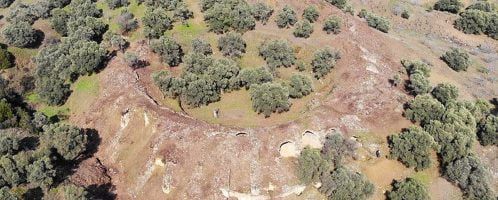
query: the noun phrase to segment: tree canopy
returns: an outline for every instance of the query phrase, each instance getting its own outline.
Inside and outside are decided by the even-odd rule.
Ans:
[[[413,126],[404,130],[398,135],[391,135],[388,137],[390,152],[390,157],[398,160],[402,162],[405,166],[410,167],[415,167],[415,170],[419,171],[427,168],[431,166],[430,152],[431,148],[435,145],[434,139],[426,132],[421,128]]]
[[[400,181],[394,181],[392,185],[392,190],[387,193],[386,195],[388,200],[429,200],[430,198],[427,190],[425,186],[419,181],[415,179],[411,178],[407,178]]]
[[[250,89],[250,93],[251,97],[253,110],[259,114],[260,113],[264,114],[268,118],[271,114],[276,112],[279,113],[289,110],[291,104],[289,101],[289,92],[287,88],[277,83],[264,83],[260,85],[252,85]]]

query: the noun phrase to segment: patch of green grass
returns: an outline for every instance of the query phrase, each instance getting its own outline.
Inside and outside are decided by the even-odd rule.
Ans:
[[[12,53],[15,56],[16,60],[28,60],[33,57],[37,55],[38,51],[38,49],[21,48],[9,46],[8,49],[8,51]]]
[[[423,170],[425,171],[420,171],[413,174],[412,177],[413,178],[419,181],[426,186],[427,186],[431,183],[432,179],[431,175],[429,174],[427,170]]]
[[[96,95],[98,94],[99,86],[99,82],[96,75],[91,75],[93,76],[88,76],[80,77],[77,82],[74,83],[73,88],[73,93],[81,93],[89,95]]]

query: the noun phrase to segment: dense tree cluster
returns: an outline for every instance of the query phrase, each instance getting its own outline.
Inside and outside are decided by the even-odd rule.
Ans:
[[[339,53],[337,52],[333,53],[330,49],[326,48],[315,51],[314,56],[311,64],[313,73],[314,73],[315,78],[320,79],[327,75],[333,67],[335,67],[336,62],[340,57]]]
[[[264,83],[259,85],[251,85],[250,89],[250,93],[251,97],[253,110],[259,114],[261,113],[265,115],[265,117],[269,117],[273,113],[280,113],[286,111],[288,111],[291,105],[289,101],[289,93],[288,89],[280,84],[276,83]]]
[[[307,20],[303,20],[297,23],[293,32],[293,35],[296,37],[309,38],[310,36],[313,32],[313,25]]]
[[[441,59],[447,63],[449,67],[456,71],[466,71],[470,64],[470,59],[468,54],[462,50],[454,48],[449,51],[448,51],[443,55],[442,55]]]
[[[435,3],[434,8],[435,10],[451,12],[452,13],[458,13],[463,7],[463,3],[460,2],[460,0],[440,0]]]
[[[409,119],[419,123],[423,128],[434,140],[437,145],[436,149],[442,168],[442,174],[450,181],[458,185],[463,191],[467,199],[492,199],[494,198],[489,181],[486,177],[487,170],[472,153],[472,148],[477,133],[482,145],[495,144],[497,139],[495,117],[490,111],[491,107],[488,103],[482,100],[478,100],[474,102],[462,102],[457,100],[458,94],[458,90],[453,86],[446,84],[439,84],[432,92],[433,96],[427,95],[419,95],[409,102],[404,114]],[[421,65],[412,65],[411,67],[407,67],[407,71],[429,71],[423,67],[419,69]],[[419,141],[411,141],[410,144],[418,147],[411,148],[410,151],[421,146],[420,141],[423,139],[418,139]]]
[[[276,23],[279,28],[288,28],[294,25],[298,21],[297,19],[297,15],[293,8],[288,5],[282,8],[282,9],[277,15]]]
[[[162,36],[158,39],[156,39],[151,42],[151,48],[153,52],[158,53],[161,57],[162,61],[170,66],[177,66],[182,62],[183,52],[182,47],[175,41],[169,37],[163,36]]]
[[[358,15],[359,17],[364,18],[369,26],[379,30],[386,33],[388,32],[391,26],[390,22],[384,17],[378,16],[372,13],[365,11],[367,10],[362,9]]]
[[[45,198],[49,191],[63,185],[69,170],[78,164],[78,160],[88,150],[89,142],[87,133],[81,129],[76,127],[51,120],[42,113],[35,113],[24,106],[22,99],[11,99],[17,96],[4,80],[0,78],[0,120],[1,124],[0,129],[0,199],[29,199],[34,198],[25,196],[32,190],[36,190],[40,188],[40,192],[46,194],[39,194]],[[11,113],[5,118],[4,112],[6,103],[8,104]],[[5,127],[6,121],[10,121],[10,125]],[[22,110],[24,116],[19,116]]]
[[[268,5],[264,3],[260,2],[258,2],[252,6],[252,14],[255,19],[265,25],[266,24],[273,13],[274,10]]]
[[[289,67],[296,63],[296,57],[293,49],[287,41],[283,40],[270,40],[272,41],[267,41],[262,44],[259,48],[259,53],[264,59],[270,68],[274,69],[280,67]]]
[[[450,181],[458,185],[463,191],[466,199],[472,199],[489,200],[496,199],[492,191],[490,182],[489,178],[490,176],[488,170],[482,164],[477,157],[473,156],[468,156],[455,160],[447,165],[444,169],[444,176]]]
[[[223,33],[232,30],[239,32],[245,32],[254,29],[256,20],[253,16],[252,10],[250,5],[244,0],[204,0],[200,2],[204,12],[204,19],[208,25],[210,31],[217,33]]]
[[[417,127],[411,127],[404,130],[398,135],[391,135],[388,137],[390,152],[390,157],[398,160],[408,167],[415,167],[415,170],[419,171],[427,168],[431,166],[430,152],[431,148],[435,145],[434,139],[425,131],[421,128]]]
[[[407,178],[400,181],[394,181],[392,185],[392,190],[387,192],[386,196],[388,200],[429,200],[430,198],[427,190],[425,186],[419,181],[415,179],[411,178]]]
[[[429,79],[430,73],[430,69],[428,65],[420,61],[412,61],[404,60],[403,59],[402,64],[405,68],[409,76],[409,82],[407,86],[407,87],[413,95],[416,95],[425,94],[431,91],[431,87]]]
[[[241,57],[245,52],[246,47],[246,43],[242,37],[242,35],[238,33],[232,32],[230,32],[220,37],[218,43],[218,48],[224,56],[235,57]]]
[[[327,34],[333,33],[334,34],[338,34],[340,31],[341,26],[341,22],[340,18],[335,16],[330,16],[332,17],[327,18],[324,23],[323,28],[323,30],[327,32]]]
[[[485,34],[494,39],[498,39],[498,14],[495,10],[486,11],[490,9],[487,9],[478,7],[470,8],[464,11],[465,12],[460,13],[460,17],[454,23],[455,28],[467,34]]]
[[[484,0],[482,1],[478,1],[467,7],[466,10],[472,10],[470,9],[478,10],[486,12],[491,12],[495,11],[495,5],[488,1]]]
[[[344,138],[339,134],[328,134],[325,143],[321,151],[318,149],[313,149],[309,147],[305,147],[302,151],[298,159],[298,163],[296,173],[301,182],[308,184],[313,184],[317,182],[321,182],[321,186],[318,190],[329,199],[357,199],[362,200],[366,199],[372,195],[374,191],[374,185],[367,180],[362,174],[353,172],[347,169],[342,165],[341,161],[344,156],[352,156],[357,148],[354,141]]]

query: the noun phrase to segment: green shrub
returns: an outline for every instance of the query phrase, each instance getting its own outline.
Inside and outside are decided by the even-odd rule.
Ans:
[[[259,48],[259,53],[264,59],[270,68],[285,67],[289,67],[296,63],[296,57],[293,49],[287,41],[283,40],[273,40],[271,41],[267,41],[262,44]]]
[[[447,63],[449,67],[456,71],[462,71],[462,70],[466,71],[470,64],[470,58],[468,54],[462,50],[454,48],[449,51],[448,51],[443,55],[442,55],[441,59]]]
[[[224,56],[237,57],[241,57],[245,52],[246,46],[246,42],[243,40],[242,35],[238,33],[230,32],[220,37],[218,43],[218,47],[221,52]]]
[[[293,8],[288,5],[286,5],[280,12],[277,16],[276,22],[278,27],[281,28],[288,28],[294,25],[297,21],[297,17],[295,12]]]
[[[338,59],[338,54],[336,53],[337,54],[332,53],[330,49],[327,48],[318,50],[314,53],[314,57],[311,64],[312,66],[312,70],[314,74],[315,78],[319,79],[322,78],[327,75],[330,71],[335,65],[336,63],[336,59]]]
[[[409,76],[410,80],[408,87],[413,94],[416,95],[424,94],[428,93],[431,89],[430,82],[427,77],[422,74],[424,73],[416,72]]]
[[[392,185],[392,190],[387,193],[386,195],[388,200],[429,200],[430,198],[427,190],[425,186],[419,181],[415,179],[411,178],[407,178],[401,181],[394,181]]]
[[[498,14],[495,12],[487,12],[479,10],[472,9],[464,11],[460,14],[460,18],[456,19],[454,24],[455,28],[467,34],[485,34],[495,39],[498,39]]]
[[[435,3],[434,8],[435,10],[451,12],[456,14],[457,13],[462,9],[464,5],[458,0],[440,0]]]
[[[428,168],[431,164],[430,153],[431,148],[435,145],[433,138],[426,132],[422,129],[418,127],[413,126],[404,130],[398,135],[391,135],[388,137],[390,152],[390,158],[398,160],[408,167],[415,167],[415,170],[418,171]]]
[[[422,74],[426,77],[429,77],[430,75],[431,70],[429,66],[423,62],[419,61],[415,61],[403,60],[401,62],[404,67],[409,75],[413,74],[417,72]]]
[[[273,13],[273,9],[265,3],[259,2],[252,6],[252,14],[256,20],[260,21],[262,24],[266,25],[266,24]]]
[[[457,159],[467,156],[471,153],[475,133],[468,127],[459,123],[449,124],[451,123],[445,123],[437,120],[433,120],[429,123],[424,125],[424,129],[433,136],[434,140],[438,143],[438,155],[443,166]]]
[[[409,19],[410,17],[410,15],[408,11],[406,10],[405,10],[401,13],[401,17],[405,19]]]
[[[313,91],[312,82],[308,77],[300,74],[296,74],[296,75],[291,76],[289,83],[289,96],[292,98],[301,98],[308,95]]]
[[[347,5],[347,0],[325,0],[329,3],[339,8],[340,9],[342,9],[346,7]]]
[[[205,73],[208,77],[210,79],[214,80],[214,86],[217,91],[222,91],[226,92],[234,90],[239,88],[237,76],[238,76],[240,70],[240,66],[234,61],[230,59],[220,59],[214,61],[213,64],[208,67]]]
[[[34,162],[26,167],[27,175],[27,180],[29,183],[46,189],[53,185],[54,181],[56,177],[56,171],[55,167],[52,162],[48,156],[46,156],[34,161]]]
[[[181,93],[180,98],[181,102],[191,107],[198,107],[202,105],[207,105],[210,103],[215,102],[220,100],[220,92],[217,88],[215,80],[210,77],[206,75],[199,75],[191,73],[187,73],[182,75],[182,81],[184,81],[185,85]]]
[[[11,53],[5,48],[0,48],[0,70],[2,69],[6,69],[14,66],[14,63],[12,63],[13,57]]]
[[[6,8],[10,6],[15,0],[0,0],[0,8]]]
[[[127,33],[135,30],[139,27],[138,22],[135,18],[135,17],[132,13],[125,9],[126,10],[122,10],[120,15],[119,15],[117,19],[117,23],[119,27],[119,31],[122,33]]]
[[[177,6],[177,7],[174,11],[173,19],[181,21],[183,25],[187,25],[188,27],[188,21],[186,20],[193,18],[194,16],[193,12],[183,3]]]
[[[312,24],[308,21],[306,20],[304,20],[297,23],[295,28],[293,32],[293,35],[296,37],[309,38],[310,36],[313,32],[313,28]]]
[[[88,198],[89,194],[84,187],[77,186],[73,184],[70,184],[63,187],[63,194],[64,200],[88,200],[91,198]]]
[[[341,20],[340,18],[335,16],[332,16],[328,18],[327,19],[324,23],[323,30],[327,32],[327,34],[334,33],[332,34],[337,34],[340,32],[341,24]]]
[[[251,97],[253,110],[259,114],[262,113],[267,117],[276,112],[279,113],[289,110],[290,106],[289,97],[289,91],[284,87],[279,84],[273,83],[264,83],[260,85],[252,85],[250,89],[250,93]]]
[[[320,13],[319,12],[315,6],[311,5],[305,8],[303,12],[303,19],[305,19],[312,23],[317,21]]]
[[[155,84],[163,94],[165,96],[171,97],[174,98],[178,97],[182,92],[186,84],[184,80],[179,78],[174,77],[167,71],[163,70],[153,74],[152,77]]]
[[[474,3],[466,8],[466,10],[475,9],[473,10],[478,10],[486,12],[491,12],[495,11],[495,5],[493,3],[486,1],[478,1]]]
[[[442,83],[444,84],[439,84],[432,90],[431,94],[438,100],[442,103],[445,104],[450,101],[454,101],[457,99],[458,95],[458,87],[457,89],[454,85],[448,84],[446,84]]]
[[[491,115],[485,119],[485,120],[480,123],[479,123],[477,135],[479,140],[482,145],[498,145],[498,117]]]
[[[114,9],[126,6],[129,4],[128,0],[105,0],[107,4],[110,9]]]
[[[367,180],[362,174],[351,172],[345,168],[341,167],[336,169],[332,173],[323,175],[321,178],[322,185],[319,189],[320,192],[330,199],[348,199],[365,200],[372,196],[374,192],[374,185]]]
[[[200,53],[195,52],[193,53],[187,54],[184,59],[184,67],[183,71],[192,73],[197,74],[203,74],[208,68],[210,66],[213,64],[214,60],[210,57]]]
[[[19,138],[17,135],[13,134],[9,134],[6,130],[4,133],[3,129],[1,130],[0,131],[0,156],[7,155],[5,154],[13,155],[17,153],[20,149],[20,142],[22,138]],[[0,110],[2,109],[1,106],[2,105],[0,100]]]
[[[161,60],[165,63],[172,67],[177,66],[181,63],[183,55],[183,51],[181,46],[175,41],[168,37],[162,36],[158,39],[156,39],[152,41],[151,46],[152,51],[159,54],[161,56]]]
[[[297,175],[299,179],[302,183],[308,184],[313,183],[319,181],[322,174],[327,173],[328,171],[329,165],[326,160],[322,158],[321,154],[319,149],[314,149],[309,147],[305,147],[301,152],[298,160],[297,171]]]

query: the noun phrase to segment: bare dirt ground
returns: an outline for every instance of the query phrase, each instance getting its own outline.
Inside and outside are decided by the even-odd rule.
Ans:
[[[403,70],[399,61],[404,58],[427,59],[436,65],[433,74],[450,73],[428,48],[396,31],[392,34],[385,34],[370,28],[358,17],[345,14],[329,5],[321,7],[323,14],[320,20],[329,14],[340,15],[344,22],[342,32],[334,36],[324,34],[316,27],[315,34],[307,41],[292,39],[291,30],[279,30],[271,23],[254,31],[255,33],[273,35],[278,32],[279,36],[291,39],[298,44],[305,42],[316,48],[328,46],[341,50],[342,58],[330,75],[330,88],[324,91],[318,107],[304,114],[297,120],[281,124],[251,128],[231,128],[206,123],[162,105],[162,96],[149,77],[157,69],[155,65],[134,71],[125,65],[119,56],[113,59],[107,67],[99,74],[101,87],[98,98],[84,115],[71,116],[71,121],[81,126],[95,128],[102,139],[94,160],[83,163],[73,179],[87,185],[108,181],[113,185],[118,199],[299,199],[323,199],[311,189],[306,189],[302,197],[296,197],[294,193],[298,193],[303,189],[294,176],[295,159],[280,157],[280,144],[290,141],[300,147],[303,132],[310,129],[322,139],[331,130],[339,131],[347,136],[358,136],[363,145],[359,160],[352,162],[351,168],[362,172],[377,186],[374,199],[383,199],[383,192],[388,189],[392,180],[414,175],[414,171],[403,167],[399,162],[375,157],[373,153],[379,148],[384,156],[387,152],[386,136],[410,125],[402,116],[403,104],[411,98],[400,88],[392,87],[387,80]],[[435,166],[428,173],[431,177],[428,182],[433,199],[451,199],[460,191],[442,178],[436,178],[437,170]],[[141,52],[142,56],[154,60],[146,44],[133,43],[132,49]],[[461,85],[478,86],[474,83],[463,77]],[[445,80],[457,80],[463,75],[448,76]],[[285,1],[271,1],[279,9]],[[96,170],[101,177],[86,177]],[[291,1],[295,7],[302,7],[303,2]],[[464,95],[473,96],[472,92],[463,89]],[[485,41],[491,41],[486,38],[480,38]]]

